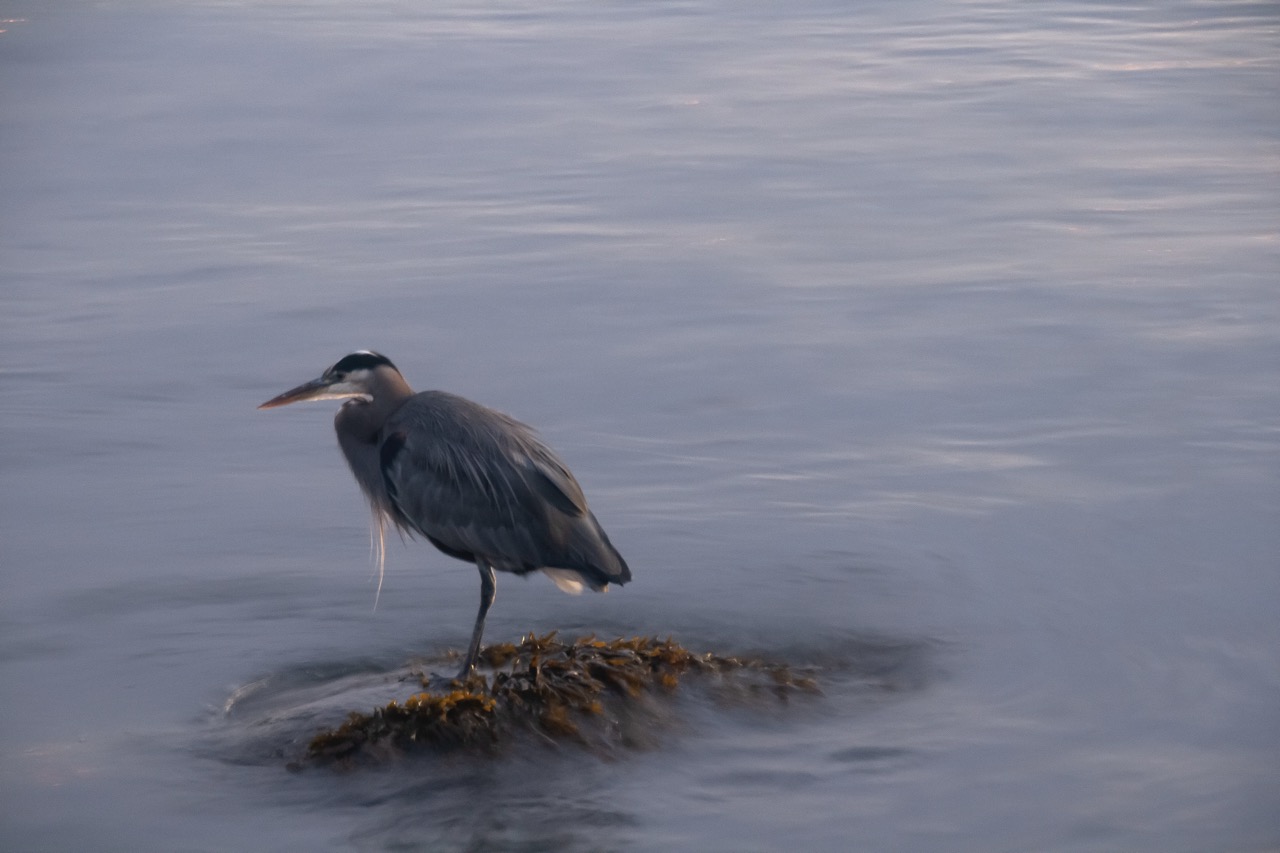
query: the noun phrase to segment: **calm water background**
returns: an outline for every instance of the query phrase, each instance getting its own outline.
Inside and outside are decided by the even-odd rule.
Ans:
[[[1280,12],[1265,2],[522,3],[140,2],[5,2],[0,47],[0,581],[0,846],[8,850],[689,850],[1256,851],[1280,849]],[[545,581],[502,578],[487,637],[512,640],[526,630],[671,635],[692,646],[823,665],[824,696],[783,707],[721,708],[691,697],[655,726],[652,745],[604,761],[576,750],[531,749],[494,760],[425,760],[349,775],[285,772],[281,758],[315,727],[296,696],[464,643],[477,596],[474,572],[420,544],[393,545],[382,601],[374,611],[365,510],[333,443],[330,404],[260,413],[253,406],[363,346],[389,353],[414,385],[459,391],[536,424],[572,465],[637,579],[609,596],[566,598]]]

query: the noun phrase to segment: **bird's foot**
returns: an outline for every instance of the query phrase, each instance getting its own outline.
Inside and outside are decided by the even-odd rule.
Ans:
[[[456,677],[433,672],[428,674],[425,680],[425,686],[428,692],[435,693],[447,693],[453,690],[457,681]]]
[[[469,665],[454,675],[446,675],[434,672],[429,673],[424,681],[427,691],[433,693],[449,693],[460,689],[464,689],[475,675],[474,667]]]

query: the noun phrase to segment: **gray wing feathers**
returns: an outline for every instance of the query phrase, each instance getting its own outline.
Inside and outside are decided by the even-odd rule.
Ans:
[[[626,583],[630,572],[588,509],[581,488],[566,467],[529,427],[507,416],[461,398],[441,392],[423,392],[408,400],[386,423],[381,454],[382,472],[387,491],[404,524],[424,535],[453,556],[485,559],[498,569],[523,573],[543,567],[576,570],[587,584],[598,589],[609,582]]]
[[[538,444],[534,449],[534,453],[525,456],[517,463],[523,465],[531,484],[540,496],[565,515],[579,517],[587,513],[586,501],[579,485],[568,470],[542,445]]]

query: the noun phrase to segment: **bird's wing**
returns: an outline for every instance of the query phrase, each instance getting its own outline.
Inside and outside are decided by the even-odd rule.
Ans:
[[[433,391],[413,397],[384,427],[379,461],[387,491],[399,514],[412,527],[452,555],[465,558],[483,557],[503,569],[520,571],[578,562],[568,551],[575,523],[587,513],[582,491],[564,465],[521,423],[465,400]]]
[[[563,514],[575,517],[582,516],[587,510],[586,500],[580,486],[561,461],[544,445],[533,436],[527,436],[531,440],[513,454],[513,463],[525,473],[525,477],[539,494]]]

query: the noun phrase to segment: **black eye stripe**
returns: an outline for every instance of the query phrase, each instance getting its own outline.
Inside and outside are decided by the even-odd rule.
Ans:
[[[333,365],[325,374],[345,373],[362,369],[368,370],[383,365],[396,369],[394,364],[386,357],[378,353],[370,351],[359,351],[346,356]]]

